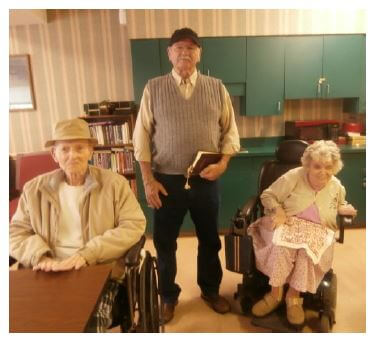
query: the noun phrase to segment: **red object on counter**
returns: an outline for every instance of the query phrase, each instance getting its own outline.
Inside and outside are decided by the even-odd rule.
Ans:
[[[350,122],[348,123],[344,123],[343,126],[343,132],[345,133],[350,132],[361,133],[363,131],[363,127],[362,124],[358,123]]]

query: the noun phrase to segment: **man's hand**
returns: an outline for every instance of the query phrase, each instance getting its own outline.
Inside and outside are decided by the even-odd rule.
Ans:
[[[39,270],[48,272],[51,271],[65,271],[73,269],[77,270],[87,265],[86,261],[82,256],[78,254],[74,254],[74,255],[61,261],[45,256],[40,259],[37,265],[32,268],[36,271]]]
[[[158,209],[163,206],[160,198],[159,195],[160,191],[164,196],[167,196],[168,194],[166,190],[161,183],[159,183],[155,178],[151,180],[144,183],[147,202],[150,207]]]
[[[213,181],[219,178],[225,171],[227,167],[227,163],[223,162],[225,161],[220,161],[219,163],[213,164],[208,165],[206,168],[201,171],[200,176],[200,177],[208,180]]]
[[[54,269],[59,263],[59,261],[55,259],[46,256],[42,256],[38,263],[38,264],[33,267],[33,270],[38,271],[38,270],[45,271],[55,271]]]
[[[79,254],[75,254],[61,261],[56,265],[53,266],[53,271],[64,271],[71,270],[73,269],[78,270],[82,267],[86,266],[87,264],[86,260]]]
[[[200,176],[202,178],[204,178],[208,180],[213,181],[219,178],[225,171],[227,169],[228,163],[232,155],[224,154],[219,162],[215,164],[211,164],[201,171]]]

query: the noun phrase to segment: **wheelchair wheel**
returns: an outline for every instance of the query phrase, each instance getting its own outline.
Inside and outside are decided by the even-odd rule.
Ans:
[[[330,319],[328,315],[324,314],[323,314],[320,319],[320,332],[325,333],[329,333],[331,328],[330,323]]]
[[[160,300],[158,290],[158,283],[156,264],[156,259],[150,255],[151,254],[147,251],[140,273],[140,299],[139,297],[140,305],[140,328],[138,328],[138,332],[144,332],[151,333],[160,332],[160,328],[159,309]]]

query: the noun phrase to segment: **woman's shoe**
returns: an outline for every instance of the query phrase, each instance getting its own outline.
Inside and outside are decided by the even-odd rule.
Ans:
[[[303,302],[303,298],[292,297],[290,298],[286,298],[287,314],[287,318],[289,323],[293,325],[301,325],[304,323],[305,319],[305,314],[302,306]]]
[[[272,293],[268,293],[264,295],[263,299],[262,299],[255,304],[252,308],[252,314],[257,317],[261,317],[265,316],[273,311],[281,304],[282,300],[282,292],[280,297],[279,298],[273,297]]]

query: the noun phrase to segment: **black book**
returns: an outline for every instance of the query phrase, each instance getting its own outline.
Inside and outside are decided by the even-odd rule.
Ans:
[[[194,160],[192,164],[188,169],[188,176],[195,176],[200,174],[202,170],[208,166],[208,165],[218,163],[221,159],[223,155],[222,153],[213,152],[199,151],[198,151]]]

